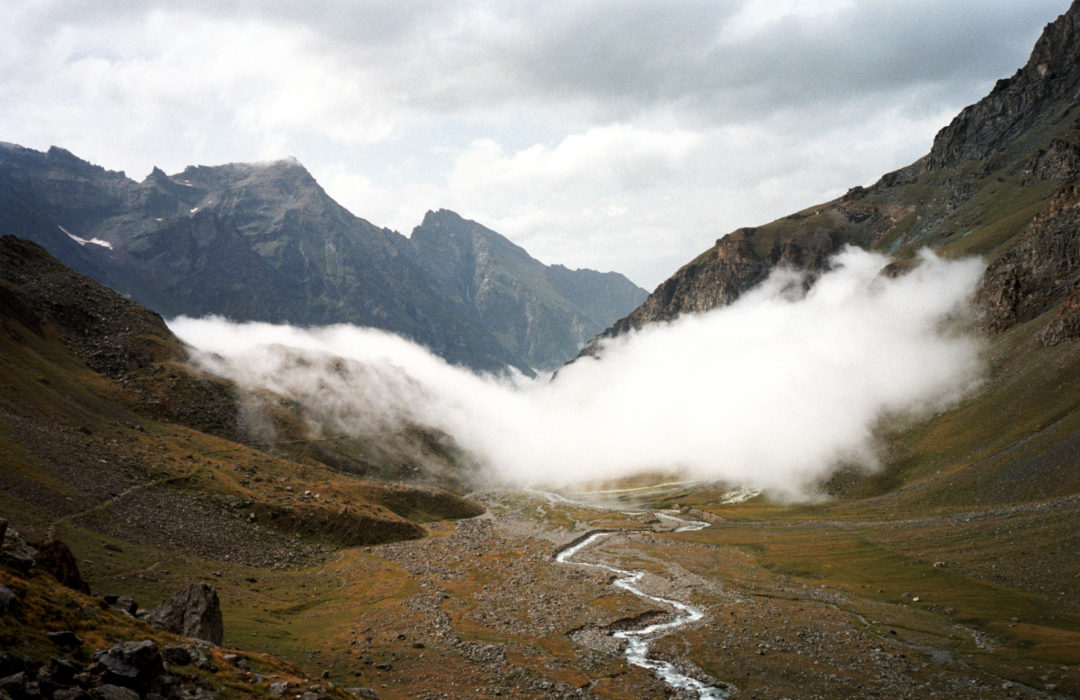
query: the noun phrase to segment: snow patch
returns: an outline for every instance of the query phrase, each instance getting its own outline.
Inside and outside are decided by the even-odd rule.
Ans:
[[[110,242],[97,238],[86,239],[75,235],[68,231],[64,227],[59,226],[60,230],[81,246],[89,244],[106,248],[112,250],[113,246]]]

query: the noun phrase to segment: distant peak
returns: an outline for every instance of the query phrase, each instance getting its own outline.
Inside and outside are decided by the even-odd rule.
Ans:
[[[430,222],[445,221],[465,221],[465,219],[455,212],[443,208],[434,211],[430,210],[426,213],[423,221],[425,225]]]
[[[149,182],[167,180],[168,178],[167,174],[158,167],[154,166],[151,172],[144,181]]]

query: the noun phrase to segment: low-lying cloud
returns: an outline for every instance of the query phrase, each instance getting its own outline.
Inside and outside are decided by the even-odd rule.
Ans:
[[[834,266],[804,294],[803,276],[783,269],[731,306],[653,326],[603,344],[601,362],[586,357],[562,369],[554,380],[483,377],[447,364],[418,345],[384,332],[344,325],[308,329],[257,323],[234,324],[218,318],[172,320],[170,327],[194,348],[193,363],[251,389],[267,389],[296,401],[324,434],[374,435],[412,421],[446,431],[483,466],[479,477],[520,486],[564,487],[656,472],[761,489],[783,498],[804,498],[839,465],[876,466],[874,431],[884,417],[937,411],[959,398],[979,381],[979,344],[968,329],[968,301],[983,267],[978,260],[946,261],[925,253],[916,269],[896,278],[879,274],[887,258],[850,248],[834,258]]]

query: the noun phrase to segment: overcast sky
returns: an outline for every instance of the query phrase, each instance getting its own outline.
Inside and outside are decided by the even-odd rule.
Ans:
[[[1024,63],[1043,26],[1068,8],[1069,0],[716,0],[708,2],[579,1],[521,2],[310,0],[302,3],[209,1],[182,3],[140,0],[88,3],[9,0],[4,4],[6,35],[0,50],[0,139],[41,150],[54,144],[141,181],[155,164],[171,174],[189,165],[297,157],[333,197],[359,216],[408,235],[428,209],[448,208],[508,236],[546,263],[620,271],[649,289],[737,226],[761,224],[873,180],[926,154],[936,131]]]

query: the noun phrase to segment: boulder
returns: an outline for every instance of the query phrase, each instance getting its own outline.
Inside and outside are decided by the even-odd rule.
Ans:
[[[94,700],[139,700],[140,697],[138,693],[126,687],[109,684],[105,684],[94,688],[89,691],[89,696]]]
[[[95,652],[94,659],[102,668],[102,680],[107,684],[120,686],[140,692],[148,690],[155,680],[166,673],[161,654],[155,642],[148,639],[140,641],[132,641],[119,643],[108,649]]]
[[[3,541],[0,545],[0,565],[6,566],[22,573],[26,573],[37,564],[38,551],[26,543],[15,529],[6,527],[5,521],[5,535]]]
[[[219,600],[215,587],[201,581],[180,592],[164,603],[149,611],[145,620],[158,627],[177,634],[204,640],[219,646],[223,640],[223,623]]]
[[[46,633],[49,640],[57,646],[68,648],[77,648],[83,646],[84,640],[79,637],[72,631],[53,631]]]
[[[9,588],[1,584],[0,585],[0,615],[3,615],[14,609],[17,602],[17,595]]]
[[[124,595],[118,596],[112,606],[134,616],[138,609],[137,601],[130,595]]]
[[[60,583],[75,590],[86,594],[90,594],[90,587],[81,577],[76,560],[68,546],[61,541],[51,538],[33,545],[38,551],[37,566],[53,575]]]
[[[193,659],[192,653],[189,648],[181,646],[171,646],[162,648],[162,655],[167,664],[171,666],[185,666],[191,664]]]

